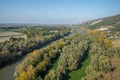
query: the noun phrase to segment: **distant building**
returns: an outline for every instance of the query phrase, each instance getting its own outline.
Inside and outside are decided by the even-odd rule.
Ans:
[[[57,33],[59,31],[55,30],[51,30],[50,32],[54,32]]]

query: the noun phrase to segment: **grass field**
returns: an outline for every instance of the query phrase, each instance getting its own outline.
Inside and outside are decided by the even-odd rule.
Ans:
[[[26,35],[22,34],[23,33],[11,32],[0,32],[0,42],[3,42],[10,39],[12,37],[18,38],[19,37],[26,38]]]
[[[85,72],[88,65],[89,65],[90,61],[90,55],[88,55],[88,58],[83,62],[81,67],[76,70],[69,73],[70,78],[68,79],[71,80],[82,80],[80,79],[86,75],[86,73]]]

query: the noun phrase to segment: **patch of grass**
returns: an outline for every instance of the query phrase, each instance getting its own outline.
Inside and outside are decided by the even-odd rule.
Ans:
[[[86,72],[85,74],[86,69],[90,62],[90,54],[89,54],[87,59],[83,62],[81,67],[76,70],[69,73],[70,78],[68,79],[71,80],[81,80],[82,77],[86,76]]]

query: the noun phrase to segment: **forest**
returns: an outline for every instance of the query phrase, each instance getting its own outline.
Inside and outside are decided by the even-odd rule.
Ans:
[[[120,60],[120,46],[116,47],[113,46],[112,41],[111,39],[107,38],[106,33],[102,31],[91,30],[84,28],[82,33],[80,32],[74,32],[74,35],[69,37],[65,37],[56,42],[55,42],[51,44],[47,47],[42,49],[35,50],[26,57],[23,62],[16,67],[16,70],[14,74],[15,80],[113,80],[111,79],[119,80],[120,77],[118,76],[120,75],[119,70],[120,65],[118,63]],[[89,57],[89,62],[88,60],[86,64],[82,64],[88,59]],[[80,70],[83,68],[85,68],[85,70]],[[75,73],[79,73],[77,74],[75,76]]]

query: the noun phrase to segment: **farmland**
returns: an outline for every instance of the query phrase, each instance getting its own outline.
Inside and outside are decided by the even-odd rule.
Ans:
[[[11,37],[18,38],[20,37],[26,39],[26,35],[23,35],[25,34],[14,32],[6,31],[4,32],[0,32],[0,42],[3,42],[7,40],[8,41]]]

